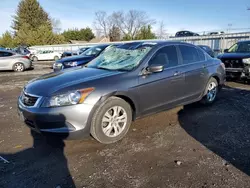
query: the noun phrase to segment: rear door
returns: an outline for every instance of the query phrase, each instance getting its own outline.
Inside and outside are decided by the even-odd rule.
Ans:
[[[147,114],[170,107],[176,105],[183,96],[182,89],[185,77],[181,70],[179,66],[179,58],[177,53],[176,46],[170,45],[161,48],[156,52],[145,67],[151,65],[163,65],[164,69],[162,72],[149,74],[150,75],[141,75],[139,78],[139,83],[138,92],[140,103],[140,108],[143,114]]]
[[[38,59],[41,60],[46,60],[48,55],[47,56],[48,52],[49,51],[43,51],[38,55]]]
[[[6,52],[0,51],[0,69],[2,70],[9,69],[10,63],[11,65],[11,61],[10,57],[14,55],[10,52]]]
[[[207,80],[208,72],[206,65],[206,60],[204,52],[200,49],[199,48],[192,45],[184,44],[180,44],[182,45],[178,45],[179,53],[180,51],[180,56],[182,59],[182,67],[185,74],[185,82],[184,91],[186,100],[190,100],[197,99],[201,94],[202,93]]]

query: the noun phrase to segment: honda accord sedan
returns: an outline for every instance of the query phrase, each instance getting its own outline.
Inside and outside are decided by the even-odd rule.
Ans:
[[[211,57],[200,48],[191,44],[176,42],[161,42],[148,43],[136,49],[125,49],[114,47],[107,49],[99,56],[83,67],[77,67],[56,72],[51,73],[30,81],[24,88],[18,100],[18,104],[19,114],[22,120],[33,130],[43,134],[66,135],[68,139],[81,138],[91,135],[100,142],[106,144],[113,143],[123,138],[129,130],[132,121],[138,118],[175,107],[181,105],[185,105],[199,101],[204,104],[212,104],[216,99],[217,95],[225,80],[225,70],[224,65],[219,59],[215,59]]]

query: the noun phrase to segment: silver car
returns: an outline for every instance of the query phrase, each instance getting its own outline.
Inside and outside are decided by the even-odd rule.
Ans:
[[[28,56],[21,55],[11,51],[5,50],[0,50],[0,70],[13,70],[17,72],[21,72],[28,69],[32,67],[32,63]]]

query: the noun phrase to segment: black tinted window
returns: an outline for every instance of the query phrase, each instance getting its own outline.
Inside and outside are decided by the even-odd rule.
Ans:
[[[176,48],[175,46],[166,46],[168,47],[164,47],[157,51],[153,58],[150,60],[149,65],[156,64],[160,65],[164,65],[164,67],[170,67],[177,66],[178,64],[178,58]]]
[[[5,57],[12,56],[14,54],[7,52],[0,52],[0,57]]]
[[[205,61],[205,55],[203,51],[199,49],[197,49],[197,50],[199,57],[199,61]]]
[[[183,45],[179,45],[179,48],[182,55],[183,60],[183,64],[195,63],[196,62],[200,61],[200,59],[197,49],[195,47]]]

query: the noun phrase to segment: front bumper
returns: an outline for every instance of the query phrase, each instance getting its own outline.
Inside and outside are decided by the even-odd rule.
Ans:
[[[90,135],[90,120],[91,112],[94,106],[87,104],[82,104],[62,107],[48,108],[41,108],[39,104],[34,107],[29,107],[25,106],[19,98],[18,103],[18,113],[23,122],[31,129],[35,131],[43,134],[56,135],[62,135],[66,139],[78,139],[86,137]]]
[[[239,78],[246,79],[250,79],[250,68],[248,67],[244,67],[246,68],[226,68],[226,76],[232,78]]]

